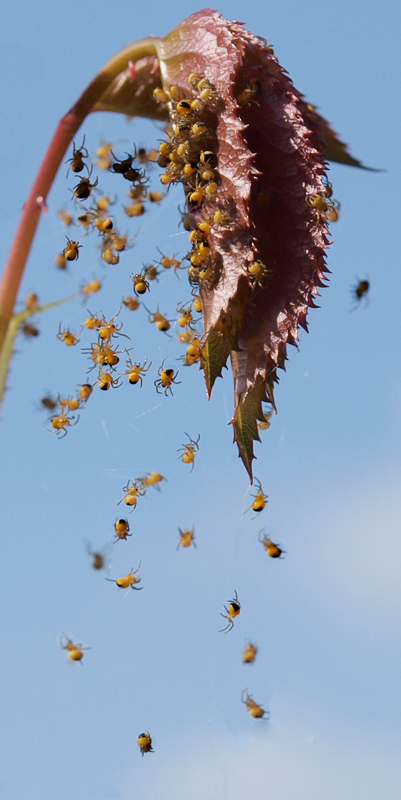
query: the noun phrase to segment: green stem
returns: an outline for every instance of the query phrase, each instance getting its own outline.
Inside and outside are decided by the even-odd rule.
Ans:
[[[146,56],[155,54],[155,39],[146,39],[129,45],[110,60],[91,82],[71,109],[60,121],[23,209],[22,215],[0,283],[0,354],[4,345],[9,348],[9,342],[13,335],[13,325],[9,336],[8,328],[12,323],[12,316],[18,291],[40,216],[48,194],[61,162],[71,141],[86,117],[120,73],[127,68],[129,61],[135,61]]]
[[[26,310],[12,316],[7,327],[6,334],[4,339],[3,346],[0,352],[0,403],[4,395],[9,368],[14,349],[14,343],[21,325],[26,319],[40,313],[65,303],[70,302],[81,294],[78,292],[66,298],[37,307],[33,312]]]

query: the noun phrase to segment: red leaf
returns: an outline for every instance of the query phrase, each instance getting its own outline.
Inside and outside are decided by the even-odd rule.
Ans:
[[[165,91],[177,86],[167,103],[172,123],[176,128],[171,140],[172,153],[177,153],[178,142],[185,141],[193,155],[186,160],[197,165],[195,178],[185,176],[179,160],[173,180],[183,180],[192,228],[199,233],[199,224],[206,219],[210,225],[202,240],[208,256],[200,258],[198,243],[193,244],[190,272],[192,281],[200,284],[205,330],[205,344],[201,358],[209,393],[230,352],[235,382],[235,436],[241,455],[250,474],[253,455],[253,439],[258,438],[256,421],[262,413],[261,402],[267,392],[272,401],[272,384],[277,381],[276,368],[284,366],[287,344],[296,344],[299,325],[307,329],[307,313],[325,280],[324,252],[328,245],[326,212],[332,200],[325,172],[325,156],[360,166],[346,151],[329,126],[304,100],[266,43],[244,29],[240,23],[226,21],[216,12],[206,9],[191,16],[158,44],[161,77]],[[200,95],[199,83],[193,72],[208,82],[214,102],[203,104],[198,115],[180,108],[174,93],[185,100],[187,109]],[[203,149],[212,151],[215,159],[215,190],[208,196],[208,179],[203,179],[199,160]],[[194,116],[208,129],[197,145],[192,126]],[[183,133],[181,110],[189,121],[187,139]],[[220,212],[220,221],[215,221],[215,210]]]

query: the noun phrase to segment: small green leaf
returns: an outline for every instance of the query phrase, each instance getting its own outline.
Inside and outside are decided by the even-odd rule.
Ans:
[[[13,315],[13,326],[16,326],[17,331],[24,321],[30,317],[32,317],[63,304],[70,302],[80,296],[80,291],[68,296],[68,297],[49,303],[38,306],[33,310],[29,310],[27,309],[23,311]]]
[[[270,402],[275,409],[272,382],[265,382],[261,376],[259,376],[254,386],[238,404],[232,423],[234,427],[234,442],[238,444],[239,454],[250,477],[251,483],[253,482],[252,469],[252,461],[255,457],[253,451],[253,440],[260,441],[259,430],[258,432],[257,421],[264,421],[265,419],[262,407],[262,402]]]
[[[230,353],[233,348],[234,341],[232,335],[223,335],[216,325],[210,332],[202,351],[202,366],[204,370],[208,396],[209,398],[216,378],[222,376],[222,370],[226,365],[227,360]]]
[[[13,315],[8,326],[6,335],[0,355],[0,404],[3,398],[10,365],[14,349],[15,340],[20,328],[26,319],[65,303],[70,302],[81,294],[78,292],[63,299],[39,306],[33,310],[25,310]]]
[[[249,295],[249,288],[244,276],[241,276],[235,296],[229,301],[227,309],[221,311],[217,321],[209,330],[202,352],[202,366],[204,370],[208,396],[209,398],[216,378],[222,376],[222,370],[226,365],[228,356],[234,351],[238,351],[238,332],[243,324],[244,312]],[[202,296],[203,311],[208,301],[207,295]]]

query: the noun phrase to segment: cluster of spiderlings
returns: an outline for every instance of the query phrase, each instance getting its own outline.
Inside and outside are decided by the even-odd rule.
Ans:
[[[146,358],[142,363],[133,361],[129,348],[119,349],[118,345],[113,346],[113,340],[117,337],[129,338],[122,331],[123,323],[117,319],[121,309],[109,320],[102,313],[100,316],[89,311],[89,315],[82,324],[80,335],[86,330],[97,332],[97,341],[91,343],[89,347],[83,348],[82,352],[86,354],[91,362],[88,373],[98,368],[97,380],[92,384],[84,384],[81,388],[79,398],[83,401],[87,399],[95,386],[104,391],[114,388],[120,388],[123,384],[122,378],[126,377],[129,384],[142,386],[144,377],[153,364]],[[153,382],[158,393],[173,394],[172,386],[181,382],[177,380],[178,372],[171,367],[165,367],[166,357],[157,371],[158,376]],[[75,345],[80,341],[79,336],[68,329],[62,329],[61,324],[56,338],[70,347]],[[148,311],[149,319],[157,325],[158,329],[164,332],[170,327],[170,322],[158,310],[154,312]],[[76,423],[62,412],[62,418],[58,415],[52,421],[53,428],[62,430],[63,436],[67,433],[66,428]],[[126,355],[125,371],[118,371],[118,366],[122,355]],[[200,339],[196,339],[199,352],[201,345]],[[77,405],[69,410],[74,410],[80,406],[77,400]],[[125,298],[126,305],[129,298]]]
[[[58,413],[50,417],[50,422],[52,427],[60,438],[64,438],[67,433],[67,428],[76,425],[79,419],[79,415],[75,416],[71,416],[71,412],[78,409],[81,404],[79,397],[75,398],[70,398],[58,397],[57,404],[56,404],[60,409]]]
[[[210,254],[209,235],[213,227],[223,225],[231,220],[231,215],[217,207],[215,202],[220,180],[218,171],[216,126],[219,100],[215,88],[205,79],[194,73],[188,78],[192,95],[187,99],[175,86],[158,96],[159,101],[168,104],[173,125],[169,133],[169,141],[161,144],[158,152],[141,149],[120,159],[115,156],[112,146],[105,142],[97,150],[98,168],[120,175],[130,183],[130,204],[123,209],[129,218],[143,215],[145,201],[158,204],[164,195],[147,189],[148,179],[143,168],[156,160],[166,170],[161,180],[165,186],[182,181],[187,196],[188,212],[183,215],[183,224],[189,235],[191,250],[184,259],[159,251],[159,257],[131,275],[132,293],[123,298],[122,303],[127,310],[136,311],[141,304],[139,298],[150,291],[151,285],[165,271],[173,271],[178,276],[189,261],[188,275],[192,288],[192,299],[176,304],[176,320],[155,305],[144,306],[150,324],[163,334],[170,336],[173,321],[178,327],[178,338],[187,348],[181,359],[186,367],[198,363],[202,353],[202,333],[197,329],[202,309],[202,300],[198,286],[213,284],[214,270]],[[78,334],[61,325],[56,337],[68,347],[75,346],[86,331],[95,332],[98,339],[83,349],[90,361],[89,371],[98,370],[94,382],[82,384],[76,397],[55,398],[49,393],[42,398],[41,407],[49,413],[52,427],[63,438],[69,428],[79,421],[78,409],[82,408],[96,386],[103,391],[129,384],[142,386],[153,363],[145,356],[136,362],[129,346],[123,348],[115,342],[126,336],[119,316],[121,309],[110,319],[101,313],[89,311]],[[100,238],[100,255],[105,264],[118,264],[121,253],[133,245],[134,237],[119,232],[112,211],[117,201],[100,192],[97,178],[92,179],[92,169],[86,164],[87,152],[83,142],[79,151],[75,147],[68,168],[74,173],[85,168],[87,173],[73,189],[73,202],[81,206],[77,218],[64,209],[58,215],[65,226],[77,225],[85,235],[94,234]],[[119,502],[134,511],[151,486],[159,492],[164,477],[157,471],[127,481]],[[96,551],[86,544],[95,571],[105,568],[108,547],[132,537],[129,520],[122,517],[114,520],[113,541],[102,550]],[[154,381],[155,390],[168,396],[179,382],[178,371],[163,358]],[[200,434],[194,438],[185,432],[186,440],[178,450],[178,458],[193,471],[199,450]],[[118,578],[105,578],[119,589],[140,591],[140,563]],[[224,606],[225,633],[231,631],[241,611],[241,604],[236,591],[233,599]],[[86,242],[70,236],[61,255],[65,263],[77,261]],[[58,643],[72,661],[82,661],[85,648],[64,634]],[[256,261],[245,266],[249,281],[255,286],[262,285],[268,273],[264,263]],[[195,526],[179,529],[177,549],[195,547]],[[262,531],[258,537],[269,557],[278,558],[285,552]],[[257,490],[251,506],[257,517],[268,501],[260,482],[256,481]],[[242,697],[248,711],[254,718],[267,718],[263,708],[254,702],[246,690]],[[80,287],[84,300],[101,290],[101,280],[95,279]],[[153,752],[151,736],[146,732],[137,738],[141,753]],[[256,659],[257,647],[249,642],[243,654],[243,663],[251,663]],[[230,315],[226,314],[219,321],[218,332],[224,337],[231,328]],[[37,297],[29,298],[29,309],[34,312]],[[266,413],[266,427],[271,418]],[[87,207],[81,205],[89,198]]]
[[[100,318],[95,315],[91,315],[86,319],[82,328],[86,327],[90,330],[96,330],[98,334],[98,341],[91,344],[90,348],[85,348],[83,352],[87,353],[93,363],[89,371],[98,366],[99,371],[97,385],[104,391],[110,388],[119,388],[122,384],[119,378],[126,376],[129,384],[142,386],[144,376],[153,364],[145,357],[144,363],[137,363],[132,360],[129,349],[120,350],[111,346],[111,339],[117,336],[126,336],[121,332],[122,322],[117,323],[116,319],[120,311],[111,320],[107,321],[105,317]],[[164,394],[172,393],[172,384],[181,383],[176,379],[179,372],[165,366],[166,357],[158,370],[158,377],[154,382],[157,392],[164,390]],[[162,331],[171,326],[167,319],[158,312],[148,312],[150,318]],[[120,356],[123,352],[127,357],[125,371],[117,374],[116,365],[120,362]],[[116,378],[112,374],[116,372]]]
[[[101,195],[96,201],[94,206],[84,210],[77,218],[77,222],[84,230],[88,234],[96,229],[101,237],[101,257],[106,264],[115,265],[119,263],[120,253],[132,246],[133,239],[130,239],[127,234],[123,234],[116,228],[112,217],[109,213],[109,206],[114,204],[107,195]],[[79,248],[83,246],[76,241],[67,238],[67,244],[63,251],[63,255],[67,261],[73,261],[78,259],[79,255]]]
[[[121,253],[132,245],[134,239],[116,229],[114,216],[111,211],[116,202],[98,188],[98,179],[91,179],[93,167],[87,164],[88,152],[84,145],[85,139],[79,149],[73,144],[73,156],[68,159],[68,171],[76,173],[85,170],[87,174],[73,190],[73,202],[80,205],[79,213],[74,221],[74,215],[63,209],[59,212],[59,217],[65,226],[80,226],[85,236],[96,232],[101,240],[100,250],[102,260],[107,264],[117,264]],[[134,363],[128,350],[122,350],[112,346],[107,331],[107,320],[92,314],[83,324],[81,332],[86,328],[97,331],[99,339],[84,350],[92,362],[90,369],[98,368],[97,386],[103,391],[122,386],[121,378],[127,377],[129,384],[142,386],[144,376],[152,365],[146,360]],[[155,151],[135,147],[133,155],[126,153],[124,158],[118,158],[113,151],[113,145],[103,141],[95,153],[98,157],[97,166],[114,174],[120,174],[131,183],[130,199],[143,206],[128,214],[133,216],[142,214],[145,197],[152,203],[159,203],[164,195],[147,189],[148,179],[143,169],[136,168],[135,160],[141,165],[149,165],[161,156]],[[157,281],[162,270],[173,270],[176,275],[186,266],[176,255],[167,255],[159,250],[160,257],[131,276],[133,292],[122,299],[124,306],[133,311],[140,307],[139,296],[149,292],[151,281]],[[179,327],[183,329],[177,338],[187,346],[187,352],[181,359],[186,367],[200,361],[202,349],[202,334],[194,329],[195,316],[202,308],[200,295],[195,295],[193,301],[177,306]],[[198,90],[200,103],[196,109],[194,103],[190,114],[184,114],[178,98],[173,101],[182,129],[177,135],[171,128],[169,133],[172,143],[177,136],[183,136],[183,117],[187,116],[193,127],[192,114],[199,118],[208,109],[209,116],[216,98],[214,88],[200,78],[197,82],[201,84]],[[172,393],[173,384],[178,384],[178,372],[171,366],[167,367],[165,358],[160,367],[154,384],[157,392]],[[84,243],[75,238],[66,237],[66,246],[56,260],[59,267],[64,269],[69,262],[77,261]],[[194,144],[193,149],[199,157],[199,167],[203,172],[192,180],[187,176],[189,188],[194,189],[199,185],[206,185],[206,169],[210,169],[210,156]],[[160,331],[167,334],[173,322],[166,314],[160,312],[159,307],[154,311],[145,307],[149,320]],[[58,339],[70,347],[79,343],[79,335],[60,325]],[[96,278],[80,286],[84,301],[101,289],[102,281]],[[118,373],[116,368],[122,353],[126,353],[126,369]],[[203,255],[207,244],[197,242],[194,247]],[[70,419],[62,429],[63,436],[75,420]],[[90,197],[92,201],[90,205],[82,207],[82,202]],[[122,330],[120,324],[113,329],[113,335]],[[201,135],[197,129],[194,133],[195,139]],[[195,86],[193,75],[191,84]]]
[[[89,155],[88,150],[84,147],[85,137],[84,138],[81,146],[78,150],[75,146],[75,142],[73,145],[73,154],[71,158],[67,160],[69,164],[67,176],[71,168],[75,175],[83,172],[85,168],[88,174],[80,178],[79,182],[75,186],[72,191],[74,200],[80,201],[88,199],[91,194],[93,189],[98,185],[98,178],[91,184],[91,178],[93,167],[89,168],[85,160]],[[67,215],[63,220],[65,224],[69,224]]]
[[[144,495],[148,488],[152,486],[159,490],[159,484],[165,479],[159,472],[153,472],[139,478],[135,478],[133,482],[129,481],[123,489],[124,495],[118,503],[124,502],[133,509],[137,503],[137,498]],[[116,579],[106,578],[106,580],[115,583],[118,589],[132,589],[136,591],[143,589],[139,585],[141,579],[138,574],[141,566],[141,561],[136,569],[131,568],[127,574]],[[60,648],[68,651],[68,658],[75,662],[82,662],[84,651],[89,649],[80,644],[75,643],[64,632],[59,638],[57,643]],[[93,551],[88,542],[85,549],[92,560],[92,565],[95,570],[100,570],[106,567],[106,556],[109,549],[107,545],[102,551]],[[114,526],[114,542],[121,540],[126,540],[131,536],[129,523],[127,519],[116,519]],[[42,399],[42,407],[56,407],[50,395]],[[150,736],[148,742],[143,744],[142,752],[152,752]]]
[[[44,410],[50,413],[60,408],[61,414],[73,412],[83,407],[91,395],[93,390],[91,383],[84,383],[79,386],[75,397],[71,398],[59,395],[55,397],[50,393],[45,394],[40,400],[38,406],[39,410]],[[57,430],[57,425],[54,426]]]
[[[90,313],[84,322],[82,327],[92,331],[96,331],[98,335],[98,341],[91,344],[90,348],[84,348],[82,351],[88,354],[90,359],[93,363],[89,370],[89,372],[98,367],[98,375],[96,383],[101,390],[105,391],[111,388],[115,388],[122,385],[118,374],[116,378],[112,373],[116,373],[116,367],[120,360],[119,355],[127,350],[118,350],[118,347],[112,347],[112,341],[115,337],[120,336],[127,338],[125,334],[121,333],[123,323],[116,321],[120,310],[108,321],[104,315],[99,317]]]
[[[123,169],[113,168],[113,157],[115,162],[118,162],[113,152],[113,144],[102,140],[100,147],[96,149],[96,154],[98,158],[96,165],[99,169],[106,170],[110,170],[112,167],[114,172],[119,172],[124,174],[124,171],[127,171],[125,164]],[[132,162],[135,158],[143,165],[148,165],[154,162],[157,158],[157,150],[147,150],[143,147],[142,147],[135,151],[135,155],[128,167],[132,167]]]
[[[101,258],[106,264],[115,265],[119,263],[121,253],[131,247],[134,240],[117,228],[109,207],[117,202],[104,194],[94,197],[99,193],[97,177],[92,181],[93,166],[89,167],[87,161],[89,154],[84,145],[85,137],[79,150],[73,144],[73,156],[66,161],[69,165],[67,175],[71,171],[76,174],[87,171],[72,189],[72,199],[79,208],[76,216],[64,208],[58,212],[59,219],[66,227],[77,226],[87,235],[96,230],[101,237]],[[127,153],[125,158],[120,159],[114,154],[111,143],[103,142],[96,152],[97,157],[96,166],[113,174],[119,174],[132,184],[128,194],[129,202],[122,208],[128,217],[138,217],[145,213],[145,203],[156,204],[160,203],[164,196],[163,192],[152,191],[147,188],[149,177],[144,169],[135,167],[133,162],[138,161],[141,166],[151,165],[157,158],[157,151],[141,148],[132,155]],[[55,262],[58,269],[65,270],[70,262],[77,261],[82,244],[75,238],[66,237],[66,245],[61,252],[56,255]],[[94,200],[93,204],[86,206],[82,204],[88,200]]]
[[[184,122],[191,123],[191,144],[196,160],[185,172],[184,182],[190,211],[183,217],[184,226],[190,233],[191,252],[187,256],[191,284],[212,282],[213,270],[209,253],[208,236],[212,227],[226,223],[231,217],[218,210],[210,210],[219,181],[212,131],[217,98],[213,87],[198,76],[192,76],[191,88],[197,89],[199,103],[191,102],[191,111],[186,108],[184,99],[165,100],[174,103],[174,111],[178,121],[170,133],[170,144],[184,133]],[[147,357],[134,361],[130,348],[119,348],[115,341],[123,337],[120,309],[110,320],[102,313],[88,311],[78,334],[61,324],[56,338],[69,348],[75,346],[87,331],[95,332],[97,337],[84,351],[89,357],[90,371],[98,369],[96,381],[80,385],[76,396],[67,397],[45,393],[39,406],[49,414],[52,429],[61,437],[66,436],[68,428],[77,424],[81,410],[96,386],[103,391],[121,386],[125,383],[141,386],[152,366]],[[75,173],[86,169],[87,173],[73,189],[73,202],[80,205],[77,218],[64,209],[58,214],[65,227],[78,226],[85,237],[94,233],[100,240],[100,253],[104,264],[117,264],[121,253],[132,245],[133,239],[117,230],[112,209],[117,202],[99,191],[97,178],[92,180],[92,171],[85,162],[87,152],[83,142],[78,151],[74,146],[68,169]],[[175,321],[179,331],[178,339],[188,347],[182,361],[187,367],[200,361],[202,350],[202,335],[197,329],[203,301],[199,292],[193,285],[191,300],[176,304],[176,320],[159,310],[159,305],[144,306],[149,322],[167,336]],[[156,159],[154,151],[135,151],[135,156],[128,155],[126,159],[116,159],[111,146],[104,145],[105,151],[96,155],[109,163],[97,166],[131,181],[130,197],[136,209],[127,216],[141,216],[145,199],[152,203],[159,203],[163,194],[146,190],[147,178],[142,170],[135,170],[133,164],[135,157],[142,166]],[[138,297],[149,292],[150,284],[166,271],[173,271],[178,277],[185,264],[176,254],[166,255],[159,250],[159,258],[132,275],[133,293],[122,299],[126,310],[135,311],[141,306]],[[119,502],[134,510],[151,486],[158,491],[164,478],[159,472],[151,472],[127,482]],[[87,552],[96,571],[107,567],[107,555],[113,545],[132,537],[129,520],[122,517],[113,521],[113,539],[103,550],[94,550],[87,543]],[[164,358],[158,370],[154,383],[157,393],[172,394],[173,386],[178,383],[178,373]],[[115,584],[118,590],[142,590],[140,573],[141,561],[133,566],[118,577],[105,579]],[[193,471],[199,449],[200,435],[194,438],[185,432],[186,440],[178,450],[178,458]],[[72,662],[81,662],[87,648],[63,632],[57,643]],[[77,261],[85,244],[71,234],[60,257],[60,268]],[[241,604],[236,591],[233,598],[224,606],[225,632],[231,631],[241,611]],[[179,529],[177,550],[195,547],[195,526]],[[260,286],[268,272],[262,262],[255,262],[246,268],[250,282]],[[262,531],[258,537],[270,558],[280,558],[285,552]],[[253,718],[267,718],[264,709],[253,700],[246,689],[241,698]],[[258,481],[251,508],[259,515],[266,505],[267,497]],[[85,300],[101,290],[101,280],[95,279],[81,286],[81,292]],[[142,754],[153,752],[150,733],[139,734],[138,745]],[[248,643],[243,654],[243,663],[253,663],[257,653],[256,645]],[[25,302],[25,309],[34,315],[39,303],[37,295],[30,293]],[[220,317],[218,331],[223,337],[231,327],[230,314]],[[202,127],[201,115],[207,115],[206,130],[196,142],[194,126]],[[87,208],[81,204],[90,197]],[[187,163],[183,158],[182,167],[183,172]],[[120,364],[125,356],[125,369]],[[266,424],[271,416],[266,413]],[[211,190],[214,181],[216,189]]]
[[[192,248],[186,257],[189,262],[188,277],[192,284],[208,285],[213,283],[214,273],[208,240],[208,234],[212,225],[222,223],[222,212],[217,212],[217,216],[210,216],[211,207],[215,205],[220,180],[218,170],[218,145],[216,131],[218,118],[219,98],[215,87],[205,78],[195,73],[190,73],[189,80],[188,98],[177,85],[165,90],[159,88],[154,91],[155,100],[168,106],[172,127],[168,141],[163,141],[159,147],[158,165],[166,169],[159,180],[166,186],[180,182],[184,185],[189,213],[184,215],[184,227],[190,231],[190,241]],[[206,213],[205,218],[197,226],[194,212]]]
[[[178,335],[178,340],[187,345],[188,345],[186,353],[181,358],[185,366],[190,366],[200,361],[203,347],[202,336],[193,326],[198,323],[201,319],[195,319],[192,312],[202,307],[199,295],[197,298],[183,305],[177,305],[177,311],[179,315],[176,323],[183,329]]]
[[[165,255],[157,248],[161,256],[162,257],[151,264],[144,265],[140,273],[134,274],[131,277],[134,293],[137,295],[145,294],[149,289],[149,282],[158,281],[160,274],[158,267],[161,267],[165,270],[173,269],[176,275],[183,267],[181,260],[177,259],[175,253],[172,258]]]
[[[133,510],[136,508],[139,497],[143,497],[146,493],[149,487],[153,487],[160,491],[159,483],[166,479],[159,472],[151,472],[153,473],[148,473],[144,476],[135,478],[133,482],[129,481],[127,483],[123,488],[124,495],[120,500],[118,504],[123,502]]]
[[[129,349],[125,348],[120,350],[118,346],[112,347],[112,340],[119,335],[128,338],[121,330],[124,323],[116,321],[121,309],[108,321],[105,316],[89,313],[81,328],[81,334],[85,329],[97,332],[98,340],[83,350],[92,362],[88,372],[98,367],[98,375],[95,384],[86,384],[92,391],[93,385],[97,385],[102,391],[122,386],[121,378],[126,376],[129,384],[142,386],[144,376],[153,364],[146,357],[143,363],[137,363],[133,361]],[[165,395],[172,394],[172,384],[180,383],[177,379],[178,371],[165,366],[166,357],[158,370],[158,378],[153,382],[157,392],[164,391]],[[70,331],[69,328],[63,330],[60,325],[57,337],[68,346],[76,345],[79,340],[78,336]],[[166,330],[170,325],[167,319],[158,312],[148,312],[150,317],[158,326],[160,330]],[[126,369],[122,372],[116,372],[122,354],[126,354]],[[63,428],[67,427],[73,423],[67,420]],[[52,422],[53,426],[57,428],[58,422]]]
[[[148,488],[152,486],[160,490],[159,484],[165,479],[159,472],[151,472],[142,477],[135,478],[131,483],[130,479],[123,488],[124,495],[117,504],[120,505],[123,501],[133,511],[137,505],[139,497],[143,497],[146,493]],[[141,561],[135,571],[133,566],[127,574],[114,580],[106,577],[106,580],[115,583],[118,589],[132,589],[137,591],[143,588],[137,585],[142,581],[138,574],[141,565]],[[114,526],[114,541],[115,543],[121,540],[126,540],[131,536],[129,523],[127,519],[121,518],[115,521]],[[88,552],[93,559],[93,567],[100,570],[104,565],[104,559],[100,553],[96,553],[87,548]]]
[[[233,598],[224,609],[225,613],[219,614],[225,619],[227,624],[220,632],[225,634],[231,631],[234,626],[234,622],[241,612],[241,605],[236,590]],[[253,700],[253,699],[246,688],[241,695],[241,700],[251,717],[255,719],[263,719],[268,720],[270,717],[270,712],[265,710],[262,705]],[[270,539],[263,530],[259,534],[259,540],[267,554],[272,558],[277,559],[281,557],[286,552],[281,547]],[[253,501],[250,507],[258,514],[264,510],[268,497],[264,492],[260,480],[255,480],[257,491],[253,497]],[[245,643],[245,647],[243,651],[242,660],[244,664],[251,664],[255,662],[258,650],[257,646],[250,641]],[[190,444],[195,444],[197,443],[190,440]]]
[[[140,157],[135,147],[134,155],[126,153],[126,159],[118,159],[110,148],[110,155],[115,159],[111,163],[109,168],[111,172],[122,175],[125,180],[129,181],[132,185],[129,191],[129,201],[128,205],[124,206],[124,212],[129,217],[136,217],[141,216],[145,211],[145,200],[148,199],[152,202],[158,202],[162,199],[162,195],[157,196],[146,188],[149,181],[149,177],[144,169],[139,169],[134,166],[134,161],[138,160],[143,164],[152,162],[153,158],[144,159],[143,154]]]
[[[177,321],[179,326],[187,330],[193,330],[193,325],[200,321],[198,320],[200,319],[194,320],[192,309],[193,304],[192,301],[181,306],[177,305],[176,309],[179,314],[179,317]]]
[[[73,414],[84,407],[92,392],[94,387],[89,383],[85,382],[79,386],[75,397],[70,397],[59,395],[55,398],[49,393],[43,396],[40,401],[38,406],[40,410],[46,410],[49,414],[49,420],[52,428],[60,438],[64,438],[67,433],[68,428],[76,425],[79,419],[79,415],[75,416]],[[57,339],[61,341],[69,347],[76,345],[79,341],[79,337],[67,328],[63,330],[60,325]],[[26,309],[34,312],[38,305],[38,296],[31,292],[26,299],[25,304]]]
[[[75,416],[73,414],[79,410],[83,409],[92,393],[94,387],[89,383],[85,382],[79,386],[75,396],[71,397],[59,395],[55,398],[49,393],[45,394],[40,400],[38,406],[39,410],[43,410],[48,413],[51,426],[60,438],[64,438],[67,433],[67,428],[76,425],[79,419],[79,414]]]
[[[156,161],[165,170],[160,181],[165,186],[180,182],[184,185],[188,207],[182,221],[189,234],[191,248],[186,257],[189,279],[193,287],[193,301],[177,305],[179,340],[188,346],[183,361],[186,367],[200,361],[202,352],[202,338],[195,327],[199,320],[193,314],[202,312],[202,300],[195,287],[212,286],[216,277],[209,237],[212,228],[230,222],[231,215],[215,206],[220,183],[216,129],[220,102],[215,88],[205,77],[190,73],[188,95],[177,87],[155,90],[155,99],[168,106],[172,123],[168,141],[161,143],[158,152],[141,148],[121,159],[116,157],[111,144],[103,142],[96,152],[98,168],[121,176],[131,184],[128,204],[123,208],[127,217],[141,217],[145,210],[145,201],[158,204],[164,196],[161,192],[148,191],[145,167]],[[122,323],[117,320],[119,311],[110,320],[90,313],[81,328],[97,332],[98,339],[86,351],[98,372],[96,384],[84,383],[79,389],[77,397],[68,398],[46,394],[41,401],[41,407],[50,413],[59,412],[51,417],[51,425],[58,435],[65,436],[68,427],[76,424],[80,416],[72,416],[88,399],[96,385],[103,391],[123,385],[123,376],[132,385],[141,385],[152,365],[147,359],[134,363],[129,349],[119,350],[111,341],[121,335]],[[132,245],[133,239],[117,230],[110,208],[115,202],[105,195],[98,196],[98,177],[92,178],[92,169],[87,164],[88,153],[84,139],[80,148],[74,147],[68,170],[76,174],[86,171],[72,190],[73,201],[80,206],[76,222],[72,214],[62,208],[58,217],[67,228],[77,223],[85,236],[96,231],[101,240],[100,251],[103,262],[108,265],[117,265],[123,252]],[[124,305],[130,312],[139,308],[139,296],[149,292],[151,281],[157,281],[162,269],[173,269],[176,275],[184,268],[183,261],[160,253],[161,259],[132,274],[133,294],[123,298]],[[127,482],[120,501],[134,510],[150,486],[159,490],[163,475],[154,472]],[[323,218],[334,223],[339,217],[340,206],[332,198],[332,186],[327,182],[321,193],[308,196],[308,203],[319,221]],[[250,285],[256,289],[265,286],[269,275],[268,267],[255,256],[243,266]],[[168,395],[179,374],[164,359],[154,382],[156,391]],[[67,243],[56,259],[57,266],[64,270],[68,263],[78,261],[83,244],[72,237],[66,237]],[[185,432],[188,441],[179,448],[179,459],[193,470],[201,436],[194,439]],[[139,566],[116,580],[107,578],[120,589],[142,590]],[[227,624],[222,633],[230,632],[241,611],[241,604],[236,591],[222,615]],[[85,648],[63,633],[58,643],[72,661],[82,661]],[[154,312],[145,307],[149,321],[161,332],[167,335],[173,321],[157,307]],[[286,552],[263,531],[259,532],[259,540],[270,559],[280,559]],[[250,715],[256,719],[267,719],[269,714],[244,690],[241,699]],[[257,81],[250,81],[236,97],[239,107],[252,103],[260,87]],[[257,480],[251,507],[257,517],[265,509],[268,498]],[[121,518],[114,521],[114,543],[132,537],[128,520]],[[195,546],[195,526],[179,531],[177,549]],[[78,335],[60,326],[57,338],[70,348],[79,342]],[[218,335],[227,336],[231,329],[230,314],[222,314],[216,327]],[[153,751],[150,733],[139,734],[138,745],[142,754]],[[85,299],[100,290],[101,282],[96,279],[80,287]],[[248,641],[243,654],[243,662],[249,664],[256,660],[257,646]],[[355,301],[360,301],[369,291],[369,281],[360,281],[354,289]],[[87,548],[96,570],[104,567],[105,554]],[[259,430],[269,427],[271,412],[267,412],[258,423]],[[25,336],[36,336],[38,332],[32,324],[25,323]],[[116,372],[122,353],[126,355],[125,372]],[[33,294],[26,310],[35,311],[38,299]],[[87,209],[81,205],[88,200],[92,203]]]
[[[160,482],[166,479],[158,472],[151,472],[142,477],[135,478],[133,482],[128,481],[127,485],[123,489],[125,494],[118,504],[124,501],[133,510],[136,506],[138,497],[144,496],[148,488],[152,486],[160,492]],[[127,541],[132,536],[128,520],[123,518],[115,519],[114,526],[114,539],[113,543],[123,540]],[[86,543],[86,549],[88,554],[92,559],[92,565],[95,570],[99,570],[105,568],[106,564],[105,560],[110,548],[108,545],[101,551],[93,551],[89,543]],[[116,583],[122,588],[122,584]]]
[[[109,170],[116,174],[121,174],[124,179],[132,183],[132,189],[139,189],[143,190],[149,179],[148,178],[144,170],[136,169],[133,164],[137,157],[136,148],[133,156],[126,152],[126,159],[118,159],[112,151],[111,152],[114,159]]]
[[[116,365],[120,362],[119,354],[129,352],[112,346],[112,340],[117,336],[126,336],[121,332],[122,322],[116,322],[119,311],[108,321],[102,313],[100,317],[89,312],[90,316],[88,316],[81,327],[81,334],[85,329],[97,332],[98,341],[83,349],[93,363],[88,372],[98,367],[98,375],[95,383],[84,382],[78,389],[77,396],[73,398],[63,398],[59,395],[56,401],[49,395],[45,395],[40,402],[40,408],[49,411],[60,410],[50,418],[50,423],[60,438],[64,438],[68,428],[77,424],[80,416],[75,417],[70,414],[84,407],[96,384],[103,391],[121,386],[120,375],[116,375]],[[60,325],[57,338],[68,346],[75,346],[79,341],[78,336],[67,328],[63,330]],[[139,365],[132,365],[130,372],[134,372],[135,376],[130,380],[131,384],[142,380],[140,374],[144,367],[138,369]]]
[[[308,196],[308,203],[312,208],[316,210],[319,219],[325,218],[330,222],[337,222],[340,216],[340,203],[337,201],[332,199],[333,191],[332,184],[328,181],[326,181],[324,191],[320,193],[314,194]]]
[[[166,478],[157,472],[151,472],[142,477],[135,478],[133,482],[129,481],[123,488],[124,495],[117,504],[119,505],[123,502],[133,510],[136,508],[139,497],[143,497],[146,493],[147,489],[152,486],[160,492],[160,483]],[[142,588],[137,585],[142,581],[138,574],[141,564],[141,562],[136,570],[132,567],[129,572],[125,575],[116,579],[105,578],[106,580],[115,583],[118,589],[129,589],[138,590]],[[124,518],[115,519],[114,526],[114,544],[122,540],[126,541],[132,536],[128,520]],[[86,548],[88,554],[92,560],[92,565],[95,570],[100,570],[106,567],[106,556],[109,550],[109,546],[107,546],[101,551],[93,551],[88,542]]]
[[[182,360],[185,366],[191,366],[201,360],[203,344],[201,339],[198,334],[194,331],[186,331],[185,334],[182,334],[178,337],[182,340],[183,335],[187,335],[189,343],[185,355],[181,356],[181,360]]]

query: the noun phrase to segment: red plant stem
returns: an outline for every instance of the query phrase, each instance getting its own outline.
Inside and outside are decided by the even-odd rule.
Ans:
[[[42,210],[41,204],[45,201],[61,161],[74,135],[80,126],[84,117],[70,112],[59,122],[55,133],[23,209],[22,215],[0,284],[0,347],[13,311],[18,290],[27,258]]]
[[[84,120],[116,77],[127,67],[130,60],[135,61],[143,56],[155,53],[155,40],[148,39],[131,44],[111,59],[88,86],[71,109],[60,121],[23,209],[22,215],[0,283],[0,352],[1,352],[9,323],[12,316],[17,294],[36,229],[47,196],[62,160],[70,143]]]

